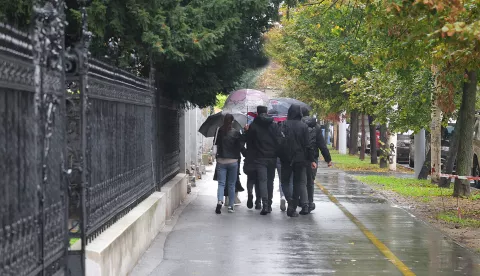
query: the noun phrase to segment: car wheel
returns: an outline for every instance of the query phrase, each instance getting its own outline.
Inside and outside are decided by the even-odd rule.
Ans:
[[[409,158],[409,167],[414,168],[414,161]]]

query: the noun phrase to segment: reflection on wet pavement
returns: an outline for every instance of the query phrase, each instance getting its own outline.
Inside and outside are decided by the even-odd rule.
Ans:
[[[324,186],[358,219],[400,259],[417,275],[480,275],[480,260],[478,256],[462,247],[440,233],[401,208],[396,208],[389,202],[371,193],[371,189],[341,172],[323,170],[317,175],[317,179]],[[325,196],[320,195],[317,200],[329,200]],[[371,194],[370,199],[364,200],[366,194]],[[380,199],[377,203],[374,199]]]
[[[216,182],[208,175],[197,184],[198,194],[197,198],[185,208],[174,229],[168,236],[164,251],[164,259],[149,275],[343,275],[403,275],[396,266],[391,263],[348,217],[317,188],[315,192],[316,209],[311,215],[289,218],[279,210],[279,194],[275,188],[273,213],[266,216],[260,216],[259,211],[246,209],[246,193],[241,193],[242,206],[237,207],[235,214],[228,214],[224,208],[221,215],[215,215],[214,210],[216,199]],[[373,194],[370,188],[354,180],[344,173],[336,170],[323,168],[318,171],[317,180],[327,189],[407,266],[417,275],[480,275],[480,260],[476,255],[456,244],[405,211],[394,207],[386,200]],[[242,175],[242,183],[246,183],[246,177]]]

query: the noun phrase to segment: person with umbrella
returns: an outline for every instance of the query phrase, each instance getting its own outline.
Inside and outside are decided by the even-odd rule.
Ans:
[[[217,137],[215,143],[217,147],[217,155],[216,153],[217,165],[216,170],[218,183],[217,196],[218,201],[215,212],[221,215],[221,208],[223,204],[224,192],[225,186],[228,186],[229,203],[228,210],[229,214],[234,212],[235,194],[235,187],[238,175],[238,161],[240,157],[241,151],[245,143],[245,138],[238,129],[233,128],[234,117],[230,114],[226,114],[224,118],[224,122],[218,131]]]
[[[257,116],[249,127],[246,134],[247,138],[247,149],[249,152],[249,158],[252,158],[255,172],[256,172],[256,182],[259,186],[262,200],[262,209],[260,213],[262,215],[266,215],[272,211],[273,189],[273,184],[275,176],[276,159],[277,151],[277,125],[274,123],[273,118],[267,115],[268,108],[265,106],[257,106]],[[253,196],[249,195],[247,206],[251,206],[252,204]]]

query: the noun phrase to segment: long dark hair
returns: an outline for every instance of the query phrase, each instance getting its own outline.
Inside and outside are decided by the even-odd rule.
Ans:
[[[232,128],[233,123],[234,119],[233,115],[228,113],[227,113],[224,118],[224,120],[223,124],[221,128],[221,132],[222,131],[224,135],[229,132]]]

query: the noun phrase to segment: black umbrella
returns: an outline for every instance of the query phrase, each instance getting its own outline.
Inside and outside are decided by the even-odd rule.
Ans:
[[[225,113],[219,112],[217,113],[212,115],[208,117],[198,130],[200,133],[206,137],[214,137],[217,129],[223,125],[224,117]],[[234,129],[242,130],[244,125],[247,123],[247,116],[242,114],[237,113],[233,113],[234,120],[233,125]]]
[[[270,102],[272,109],[269,110],[269,114],[274,114],[280,116],[285,116],[288,114],[288,110],[292,104],[295,104],[308,109],[310,111],[312,108],[307,104],[298,100],[291,98],[277,98],[275,99],[271,99]]]

